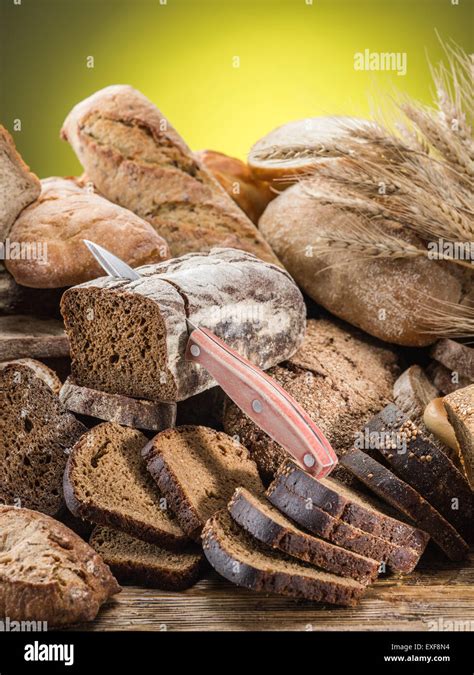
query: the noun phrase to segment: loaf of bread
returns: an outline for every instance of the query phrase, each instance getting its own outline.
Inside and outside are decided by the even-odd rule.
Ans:
[[[15,220],[22,210],[36,199],[40,193],[40,183],[38,179],[29,169],[17,152],[12,138],[4,127],[0,125],[0,242],[6,239]]]
[[[203,251],[215,246],[231,247],[248,251],[267,261],[278,263],[276,257],[257,229],[192,153],[184,141],[158,109],[142,94],[129,86],[117,85],[100,90],[74,107],[66,119],[62,129],[62,137],[70,142],[90,179],[106,198],[129,209],[150,222],[159,234],[168,241],[173,257],[194,251]]]
[[[71,347],[73,377],[77,385],[138,398],[166,401],[182,400],[213,386],[215,382],[206,370],[184,359],[189,334],[186,320],[211,330],[253,363],[265,369],[291,356],[303,340],[305,328],[305,305],[301,294],[289,275],[279,267],[263,262],[251,254],[233,249],[214,249],[208,253],[194,253],[162,263],[138,268],[141,279],[134,281],[121,280],[104,277],[67,290],[62,299],[61,307]]]
[[[438,261],[424,257],[398,258],[371,258],[363,251],[348,248],[332,250],[327,245],[321,253],[321,240],[339,237],[352,239],[357,245],[357,229],[364,227],[374,234],[382,230],[391,236],[404,237],[411,243],[423,246],[413,235],[403,234],[388,222],[375,224],[362,222],[360,216],[319,200],[310,193],[312,184],[302,183],[291,187],[270,203],[259,222],[261,231],[301,288],[314,300],[332,313],[374,336],[391,343],[409,346],[424,346],[432,343],[437,336],[428,330],[430,315],[430,297],[437,302],[458,303],[461,298],[462,285],[457,273]]]
[[[336,451],[349,447],[354,443],[355,435],[367,420],[391,400],[393,384],[398,372],[396,356],[391,350],[375,344],[368,338],[326,319],[308,321],[306,336],[300,348],[291,358],[270,370],[269,374],[298,401],[326,435]],[[272,440],[231,401],[227,401],[224,414],[224,429],[230,436],[237,436],[250,451],[264,480],[269,481],[288,454],[279,444]]]
[[[167,245],[150,224],[130,211],[110,202],[92,191],[84,189],[72,178],[52,177],[41,181],[42,191],[38,199],[21,213],[11,230],[10,238],[21,245],[34,241],[40,241],[44,247],[44,256],[26,260],[17,258],[6,261],[6,267],[20,285],[37,288],[61,288],[81,283],[100,276],[102,270],[84,244],[82,239],[88,239],[108,249],[133,267],[149,263],[159,262],[169,257],[169,250]]]
[[[454,429],[457,438],[464,467],[471,486],[474,490],[474,385],[469,386],[458,390],[446,396],[443,400],[444,406],[447,412],[449,421]]]
[[[248,165],[236,158],[228,156],[222,153],[209,150],[203,150],[194,154],[210,173],[214,176],[229,195],[247,215],[252,222],[256,224],[269,202],[276,197],[277,192],[271,190],[269,184],[254,177]]]
[[[43,514],[23,508],[0,506],[0,528],[2,545],[0,549],[0,615],[15,621],[46,622],[48,628],[93,620],[104,602],[121,590],[107,565],[96,552],[77,535],[61,523]]]

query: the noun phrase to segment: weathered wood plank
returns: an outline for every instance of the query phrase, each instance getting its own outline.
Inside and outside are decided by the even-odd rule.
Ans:
[[[32,358],[55,357],[69,356],[69,342],[61,321],[54,319],[42,319],[25,315],[0,316],[0,361],[28,357]]]

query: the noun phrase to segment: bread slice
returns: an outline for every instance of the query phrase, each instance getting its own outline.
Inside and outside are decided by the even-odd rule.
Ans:
[[[448,415],[449,420],[454,429],[466,471],[471,486],[474,490],[474,384],[450,394],[443,399],[444,405]]]
[[[384,512],[391,509],[381,502],[364,495],[359,494],[356,490],[332,478],[321,479],[317,480],[298,466],[292,460],[287,460],[280,468],[275,478],[273,485],[282,484],[290,491],[296,494],[307,502],[326,512],[331,516],[359,529],[399,546],[408,547],[416,551],[421,555],[425,549],[429,539],[429,534],[397,518],[394,510],[390,516]]]
[[[54,394],[58,395],[62,385],[61,381],[56,373],[44,363],[34,359],[25,358],[21,359],[17,359],[9,361],[0,362],[0,371],[7,367],[9,365],[22,365],[31,369],[38,377],[44,381]]]
[[[176,403],[164,403],[132,398],[116,394],[112,394],[76,385],[72,378],[68,376],[59,393],[60,400],[67,409],[78,414],[94,417],[101,420],[108,421],[138,429],[157,431],[175,426],[176,418]]]
[[[143,453],[148,470],[166,499],[185,533],[198,542],[204,523],[217,511],[225,507],[237,487],[243,486],[254,492],[260,493],[264,491],[256,466],[245,447],[225,434],[203,426],[183,426],[161,432],[144,448]]]
[[[89,540],[90,545],[96,550],[110,567],[116,577],[120,582],[173,591],[183,590],[191,586],[198,580],[202,566],[203,558],[202,553],[198,550],[171,551],[140,540],[125,533],[106,527],[99,526],[94,529]]]
[[[74,447],[69,457],[64,477],[64,493],[67,505],[73,514],[98,524],[113,527],[150,543],[175,548],[185,546],[187,539],[147,471],[140,452],[148,440],[141,432],[110,423],[103,423],[89,430]]]
[[[71,413],[67,412],[48,386],[29,368],[23,365],[13,364],[0,371],[0,503],[26,507],[51,515],[57,515],[64,506],[62,486],[62,478],[70,449],[87,429]]]
[[[376,452],[383,457],[397,475],[408,483],[452,524],[465,539],[471,531],[474,515],[473,494],[465,477],[456,467],[445,453],[429,440],[411,420],[393,404],[389,404],[366,424],[364,437],[376,440],[375,447]]]
[[[237,525],[226,510],[221,510],[208,520],[202,533],[203,550],[208,560],[217,572],[230,581],[238,585],[254,590],[340,605],[354,606],[367,587],[351,578],[344,578],[322,571],[263,545]]]
[[[330,542],[366,557],[371,558],[385,564],[391,571],[399,573],[409,573],[415,568],[419,561],[421,553],[409,547],[392,543],[331,516],[325,511],[313,505],[311,500],[307,500],[298,495],[282,483],[274,481],[270,486],[266,494],[270,502],[288,517],[313,534]]]
[[[288,519],[268,502],[265,498],[251,493],[244,488],[237,488],[228,506],[229,511],[233,519],[250,534],[259,541],[273,548],[318,567],[329,572],[353,578],[365,584],[375,581],[379,571],[379,562],[334,545],[300,530]]]
[[[359,449],[352,449],[338,458],[341,464],[376,494],[380,498],[413,520],[419,528],[430,534],[433,540],[446,554],[452,560],[462,560],[467,556],[469,549],[468,545],[454,527],[410,485],[399,478],[386,467]]]
[[[121,590],[107,566],[96,552],[78,536],[61,523],[45,515],[28,509],[5,506],[0,506],[0,616],[17,621],[47,621],[48,628],[92,620],[96,617],[101,605]]]
[[[41,189],[39,180],[29,169],[17,152],[12,138],[4,127],[0,125],[0,242],[6,239],[15,220],[22,210],[38,197]]]
[[[466,379],[470,382],[474,382],[474,348],[462,343],[446,338],[438,341],[431,349],[431,357],[440,363],[446,368],[453,372],[457,372],[459,376]]]
[[[427,368],[427,373],[436,387],[442,394],[446,395],[464,387],[469,386],[472,382],[469,378],[461,376],[457,371],[451,370],[440,363],[432,361]]]

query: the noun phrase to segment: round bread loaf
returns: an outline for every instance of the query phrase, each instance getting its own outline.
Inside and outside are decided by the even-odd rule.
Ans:
[[[322,238],[334,233],[357,236],[357,228],[362,226],[358,216],[329,204],[323,204],[306,189],[306,184],[300,183],[291,187],[270,203],[260,220],[260,229],[298,285],[314,300],[342,319],[385,341],[406,346],[424,346],[433,343],[437,336],[427,330],[431,301],[459,303],[462,295],[462,286],[458,273],[447,264],[423,257],[405,258],[370,258],[362,253],[352,254],[349,249],[344,252],[317,253]],[[405,240],[409,235],[391,222],[386,221],[376,227]],[[409,241],[421,247],[422,243],[410,235]]]

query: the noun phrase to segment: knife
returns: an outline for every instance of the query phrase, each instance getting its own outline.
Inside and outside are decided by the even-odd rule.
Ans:
[[[337,464],[337,457],[325,435],[293,397],[288,394],[276,381],[238,353],[208,329],[197,326],[187,318],[189,337],[185,354],[185,359],[198,364],[206,369],[229,397],[239,408],[276,442],[286,449],[298,464],[307,472],[317,478],[327,476]],[[133,281],[140,279],[140,275],[119,258],[102,247],[88,240],[83,240],[95,259],[108,275]]]

